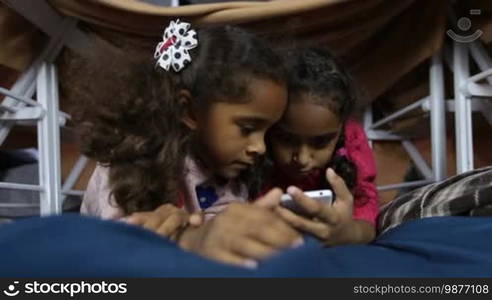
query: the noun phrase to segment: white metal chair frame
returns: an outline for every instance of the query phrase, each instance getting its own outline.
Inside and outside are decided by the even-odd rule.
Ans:
[[[423,98],[375,122],[373,121],[372,110],[371,106],[367,109],[364,118],[364,126],[369,140],[373,141],[378,140],[393,140],[400,141],[402,145],[417,168],[424,178],[423,180],[387,185],[378,187],[379,191],[421,186],[433,182],[443,180],[446,176],[447,165],[446,164],[446,134],[445,111],[444,86],[444,75],[441,52],[434,55],[430,60],[429,76],[430,84],[430,92],[429,96]],[[432,169],[428,164],[412,142],[410,137],[397,134],[379,128],[403,116],[407,113],[418,108],[422,108],[430,111],[432,150]]]
[[[0,105],[0,145],[4,142],[12,127],[19,124],[35,124],[37,128],[39,163],[39,185],[35,185],[5,182],[0,182],[0,189],[12,189],[38,191],[40,195],[40,215],[61,214],[62,203],[66,195],[82,195],[84,191],[74,191],[72,188],[83,170],[87,161],[85,157],[80,157],[62,187],[61,183],[60,152],[60,129],[71,116],[58,110],[58,78],[54,62],[63,46],[67,46],[78,51],[84,43],[88,43],[88,39],[76,26],[76,20],[60,16],[44,1],[14,0],[4,0],[3,2],[24,16],[50,37],[50,41],[40,55],[20,77],[10,90],[0,87],[0,93],[6,96]],[[27,205],[0,203],[0,206],[21,206],[25,207]],[[31,99],[36,91],[37,101]]]
[[[456,147],[457,172],[461,173],[469,171],[474,168],[472,114],[475,110],[481,112],[487,121],[492,125],[492,103],[491,99],[492,95],[492,60],[480,42],[477,41],[467,44],[454,43],[453,54],[452,69],[454,76],[455,107]],[[477,65],[481,72],[475,75],[471,76],[470,71],[470,56]]]
[[[446,111],[454,112],[456,148],[456,164],[458,174],[473,170],[473,141],[472,112],[481,112],[492,126],[492,101],[486,98],[492,98],[492,60],[479,40],[468,43],[453,41],[451,49],[444,47],[444,58],[449,68],[453,73],[455,99],[444,100],[444,84],[443,61],[441,53],[435,54],[431,59],[429,72],[430,88],[430,95],[399,110],[373,124],[371,108],[366,111],[365,120],[365,126],[369,140],[399,140],[418,170],[426,179],[415,181],[377,187],[382,191],[387,190],[419,186],[445,179],[447,171],[446,160],[446,130],[445,115]],[[430,168],[422,156],[413,144],[410,138],[385,131],[376,130],[380,127],[394,120],[419,107],[430,111],[431,133],[432,168]],[[477,65],[482,73],[470,76],[470,56]]]

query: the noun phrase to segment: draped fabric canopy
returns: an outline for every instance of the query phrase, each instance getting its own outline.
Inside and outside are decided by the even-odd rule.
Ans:
[[[285,45],[300,44],[326,46],[343,59],[358,82],[363,103],[373,101],[387,92],[441,48],[445,39],[447,27],[446,15],[449,3],[444,0],[423,1],[425,0],[283,0],[260,2],[227,2],[170,7],[165,7],[134,0],[49,0],[50,4],[61,14],[77,18],[90,29],[93,35],[106,39],[113,47],[123,48],[129,45],[151,45],[160,38],[163,29],[170,20],[178,18],[191,23],[196,27],[214,25],[231,24],[243,27]],[[13,22],[12,12],[0,5],[0,38],[7,40],[0,48],[0,64],[19,70],[25,68],[34,55],[41,34],[23,20]],[[475,1],[483,13],[473,22],[483,31],[482,40],[487,43],[492,40],[492,4],[490,0]]]

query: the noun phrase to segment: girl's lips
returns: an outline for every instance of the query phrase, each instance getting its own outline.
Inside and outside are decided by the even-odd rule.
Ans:
[[[302,170],[298,168],[294,167],[288,167],[286,169],[288,173],[295,177],[303,177],[307,176],[311,173],[314,171],[312,169],[308,170]]]
[[[288,167],[289,170],[298,174],[307,174],[313,171],[313,169],[303,169],[297,166],[291,166],[293,165],[289,166]]]
[[[251,163],[239,162],[234,163],[235,166],[237,166],[242,169],[250,168],[253,164]]]

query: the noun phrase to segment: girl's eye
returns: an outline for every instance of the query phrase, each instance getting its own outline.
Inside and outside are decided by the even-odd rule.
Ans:
[[[328,146],[333,139],[332,137],[317,137],[312,140],[310,144],[314,148],[320,149],[325,147]]]
[[[241,134],[246,136],[252,133],[256,130],[256,127],[252,125],[248,125],[242,124],[244,125],[239,125],[241,133]]]

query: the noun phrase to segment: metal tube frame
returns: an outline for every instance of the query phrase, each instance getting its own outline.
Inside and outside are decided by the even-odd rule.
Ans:
[[[454,41],[453,44],[453,59],[454,81],[455,105],[455,123],[456,153],[457,173],[460,174],[469,171],[473,169],[473,142],[472,133],[471,110],[471,100],[461,89],[462,84],[467,81],[470,76],[469,66],[468,45]]]
[[[73,167],[70,173],[66,179],[62,187],[62,202],[64,201],[65,197],[65,195],[74,195],[72,189],[75,184],[88,163],[88,158],[84,156],[80,156],[79,158]],[[78,195],[77,192],[75,195]]]
[[[384,118],[369,126],[369,129],[375,129],[392,121],[399,118],[407,113],[420,107],[426,102],[429,100],[429,97],[426,97],[413,103],[399,110]]]
[[[425,178],[427,180],[431,180],[435,178],[434,173],[420,153],[419,151],[410,140],[402,140],[402,145],[412,160],[419,171]]]
[[[445,179],[447,175],[446,142],[446,113],[444,87],[444,76],[442,54],[439,52],[434,54],[431,60],[431,64],[429,73],[430,81],[430,98],[431,142],[432,146],[431,150],[432,154],[432,163],[433,177],[434,181],[441,181]]]
[[[378,191],[383,191],[408,187],[415,187],[420,186],[445,179],[447,174],[446,157],[446,128],[445,123],[446,101],[444,97],[444,77],[442,53],[438,52],[430,60],[429,74],[430,88],[429,96],[419,100],[409,105],[374,123],[372,119],[372,110],[366,110],[364,117],[364,124],[367,134],[369,140],[393,140],[400,141],[402,145],[416,166],[420,173],[424,176],[424,180],[387,185],[378,187]],[[402,116],[419,107],[430,110],[432,157],[432,167],[431,169],[418,150],[413,144],[408,136],[403,136],[382,130],[374,130],[377,128]]]
[[[44,62],[41,66],[38,76],[37,83],[37,97],[39,102],[46,111],[46,117],[39,122],[38,131],[39,169],[39,177],[40,185],[44,187],[44,191],[40,192],[40,214],[44,215],[61,213],[61,178],[60,155],[60,136],[58,120],[58,92],[56,71],[54,65]]]
[[[32,119],[37,120],[39,163],[39,185],[34,185],[5,182],[0,182],[0,189],[15,189],[36,191],[40,193],[40,205],[27,205],[34,207],[40,206],[40,215],[60,214],[64,195],[83,195],[83,191],[70,190],[73,186],[84,167],[86,159],[80,159],[72,171],[62,191],[61,186],[60,149],[60,132],[59,125],[63,126],[66,119],[71,118],[68,114],[58,111],[58,80],[55,67],[53,63],[63,46],[67,46],[77,51],[85,50],[91,45],[86,35],[76,28],[77,20],[60,16],[44,1],[16,0],[5,0],[6,3],[50,36],[50,41],[40,55],[20,77],[9,91],[2,88],[0,92],[7,95],[0,105],[0,145],[3,143],[19,116],[20,111],[24,116],[21,120],[27,120],[25,116],[33,113],[26,105],[31,105],[35,107],[42,107],[44,113]],[[30,99],[36,90],[37,102]],[[12,203],[14,207],[27,206],[19,203]]]

